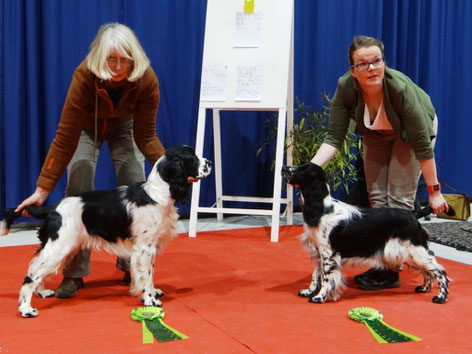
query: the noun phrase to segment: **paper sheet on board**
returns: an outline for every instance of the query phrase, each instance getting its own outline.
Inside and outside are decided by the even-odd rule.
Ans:
[[[201,101],[226,101],[226,88],[227,66],[223,64],[216,64],[214,65],[207,65],[202,68],[201,88],[200,97]]]
[[[262,93],[263,71],[263,65],[257,64],[255,65],[242,65],[238,66],[237,75],[237,83],[235,99],[237,101],[260,101]]]
[[[233,47],[251,47],[255,48],[260,47],[260,39],[261,25],[262,17],[261,12],[253,13],[236,12],[235,25],[235,31],[234,38]]]

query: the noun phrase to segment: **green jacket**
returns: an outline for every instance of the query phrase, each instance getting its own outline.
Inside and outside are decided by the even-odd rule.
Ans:
[[[383,82],[384,104],[387,117],[394,130],[399,133],[402,139],[410,143],[418,160],[429,159],[434,157],[431,141],[435,136],[433,125],[435,110],[428,95],[408,77],[399,71],[386,67]],[[338,85],[332,101],[327,135],[324,142],[339,149],[342,147],[351,118],[356,122],[355,132],[362,135],[365,129],[363,120],[365,104],[357,80],[348,72],[338,79]]]

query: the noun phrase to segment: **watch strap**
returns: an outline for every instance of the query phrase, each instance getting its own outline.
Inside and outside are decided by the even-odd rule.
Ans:
[[[441,186],[439,182],[438,184],[431,185],[427,185],[428,193],[431,194],[437,191],[440,191],[441,190]]]

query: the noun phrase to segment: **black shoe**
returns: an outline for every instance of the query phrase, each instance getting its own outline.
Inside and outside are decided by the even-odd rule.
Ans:
[[[372,268],[363,273],[355,276],[354,279],[355,283],[357,284],[358,281],[362,279],[371,278],[371,279],[378,278],[381,271],[382,270],[380,270],[376,268]]]
[[[128,285],[132,284],[131,283],[131,276],[129,271],[128,271],[124,273],[123,282]]]
[[[55,297],[60,298],[71,298],[75,296],[77,290],[82,288],[84,287],[84,283],[82,279],[83,278],[74,278],[64,277],[63,281],[62,282],[55,292]]]
[[[383,289],[396,288],[400,286],[399,277],[399,273],[389,270],[370,269],[370,270],[358,276],[354,277],[354,281],[359,288],[366,290],[379,290]]]

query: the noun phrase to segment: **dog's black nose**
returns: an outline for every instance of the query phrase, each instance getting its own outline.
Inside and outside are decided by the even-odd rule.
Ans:
[[[290,166],[283,166],[281,172],[281,174],[284,180],[287,181],[292,175],[292,167]]]
[[[209,173],[207,172],[211,171],[212,165],[212,161],[211,161],[207,159],[205,159],[205,165],[203,167],[203,172],[205,173]]]

